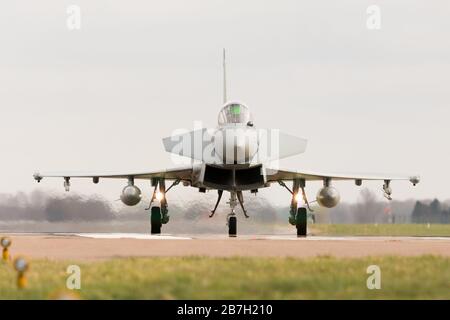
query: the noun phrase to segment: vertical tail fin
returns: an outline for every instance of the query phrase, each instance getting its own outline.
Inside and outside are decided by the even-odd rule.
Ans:
[[[226,103],[227,101],[227,89],[226,72],[226,52],[224,47],[223,49],[223,103]]]

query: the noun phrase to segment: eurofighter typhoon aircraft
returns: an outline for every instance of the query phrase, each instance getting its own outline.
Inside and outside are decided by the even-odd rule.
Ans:
[[[203,193],[209,190],[217,190],[218,197],[210,217],[216,212],[224,191],[230,193],[229,204],[231,211],[226,218],[230,236],[237,236],[236,207],[239,205],[244,215],[248,217],[244,204],[243,193],[249,191],[256,194],[260,188],[266,188],[275,183],[284,187],[292,195],[290,207],[289,223],[296,227],[298,236],[307,236],[307,209],[311,210],[305,191],[306,183],[310,181],[323,181],[323,187],[317,192],[316,201],[320,206],[328,208],[336,207],[340,200],[339,192],[331,185],[334,180],[351,180],[359,187],[363,180],[379,180],[383,182],[383,191],[386,198],[390,200],[392,191],[390,184],[392,180],[408,180],[415,186],[420,180],[418,176],[411,176],[332,174],[321,172],[311,172],[300,170],[281,170],[274,165],[278,160],[305,152],[307,140],[286,134],[274,129],[257,129],[254,125],[251,114],[247,106],[237,101],[228,101],[226,97],[225,49],[223,53],[224,103],[218,117],[218,127],[214,129],[201,129],[163,139],[163,144],[167,152],[190,158],[192,163],[184,167],[155,171],[107,173],[94,172],[74,174],[69,172],[51,173],[35,173],[34,178],[39,182],[46,177],[59,177],[64,179],[64,188],[69,191],[71,178],[91,178],[94,184],[103,179],[126,179],[128,184],[123,188],[120,199],[127,206],[137,205],[141,200],[141,190],[133,184],[136,179],[149,180],[154,188],[150,203],[146,210],[150,210],[151,234],[160,234],[162,225],[169,223],[167,192],[180,183],[196,188]],[[172,181],[171,185],[166,189],[166,181]],[[292,182],[292,187],[287,186],[286,181]]]

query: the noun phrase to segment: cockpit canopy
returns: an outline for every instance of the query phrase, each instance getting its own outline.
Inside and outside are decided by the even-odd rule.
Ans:
[[[243,124],[247,124],[252,121],[252,116],[247,106],[246,106],[241,103],[232,102],[225,105],[222,109],[219,114],[218,121],[219,125],[232,124],[242,123]]]

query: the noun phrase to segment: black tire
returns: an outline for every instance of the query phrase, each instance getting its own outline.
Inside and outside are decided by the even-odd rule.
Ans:
[[[237,218],[233,216],[231,216],[228,221],[229,235],[231,237],[236,237],[237,235]]]
[[[306,208],[300,207],[302,208],[298,208],[296,218],[297,237],[305,237],[307,234],[307,212]]]
[[[151,210],[151,215],[150,219],[151,225],[151,234],[160,234],[161,232],[162,219],[161,215],[161,211],[160,207],[152,207]]]

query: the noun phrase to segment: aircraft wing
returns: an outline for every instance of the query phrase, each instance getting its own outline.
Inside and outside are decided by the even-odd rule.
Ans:
[[[169,180],[186,180],[191,181],[192,177],[193,167],[191,166],[184,167],[178,168],[159,170],[161,171],[129,172],[58,172],[39,172],[34,174],[33,176],[35,180],[39,181],[47,177],[77,178],[87,178],[98,179],[102,178],[123,179],[127,179],[131,177],[135,179],[142,179],[163,178]]]
[[[307,181],[319,180],[323,180],[328,178],[332,180],[353,180],[357,181],[368,180],[390,180],[388,181],[397,180],[405,180],[409,181],[415,185],[420,182],[420,177],[413,175],[409,176],[395,175],[379,175],[361,174],[331,173],[304,171],[300,171],[276,169],[267,169],[266,172],[268,181],[292,180],[297,179],[303,179]]]

